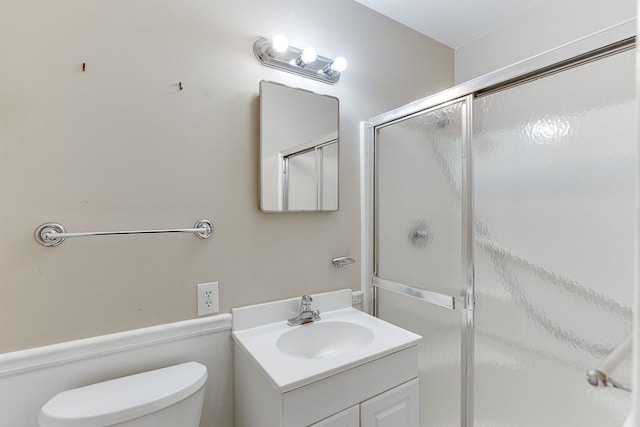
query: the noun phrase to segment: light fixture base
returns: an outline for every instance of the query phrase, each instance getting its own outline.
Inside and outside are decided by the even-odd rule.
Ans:
[[[318,55],[315,61],[302,67],[297,64],[297,60],[304,50],[291,46],[285,51],[280,53],[273,52],[271,48],[272,44],[271,40],[261,37],[255,42],[253,47],[254,53],[258,60],[265,66],[277,69],[309,78],[329,84],[333,84],[340,80],[340,72],[335,72],[330,75],[322,71],[328,69],[334,60]]]

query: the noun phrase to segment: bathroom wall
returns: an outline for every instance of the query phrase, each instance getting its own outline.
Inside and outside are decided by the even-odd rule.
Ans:
[[[457,49],[455,53],[455,80],[458,84],[525,59],[636,17],[636,0],[591,1],[577,0],[558,0],[529,15],[505,26],[498,30],[475,40]]]
[[[359,256],[359,121],[453,85],[453,51],[350,0],[319,2],[308,0],[248,0],[240,2],[145,0],[59,0],[25,0],[6,4],[0,22],[0,190],[3,237],[0,241],[0,352],[4,352],[196,317],[195,284],[218,279],[222,313],[233,307],[307,293],[359,286],[358,264],[335,270],[329,261],[336,255]],[[258,82],[263,78],[341,98],[340,207],[339,213],[265,214],[258,209]],[[347,56],[350,66],[338,84],[331,86],[263,67],[253,56],[252,44],[259,35],[271,36],[284,32],[294,46],[314,45],[323,56]],[[70,239],[57,248],[45,248],[34,242],[33,233],[38,224],[55,220],[71,231],[190,227],[200,218],[210,218],[216,227],[212,239],[202,240],[186,235]]]

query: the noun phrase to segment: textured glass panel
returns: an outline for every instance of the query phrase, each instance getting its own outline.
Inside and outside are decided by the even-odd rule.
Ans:
[[[475,342],[475,426],[562,427],[619,427],[628,413],[630,394],[623,391],[591,388],[585,380],[585,371],[594,367],[630,334],[634,260],[636,175],[637,171],[637,112],[634,94],[634,54],[632,50],[475,100],[474,108],[473,154],[474,169],[476,329]],[[624,367],[615,373],[619,381],[629,383],[629,373]]]
[[[379,317],[424,337],[419,349],[419,358],[418,362],[420,385],[420,426],[425,427],[460,427],[461,399],[461,315],[459,311],[449,310],[408,297],[379,289]]]
[[[378,277],[450,295],[459,295],[461,288],[461,205],[460,190],[462,159],[463,103],[457,103],[380,129],[376,139],[376,192]]]
[[[305,153],[290,157],[288,165],[288,210],[317,210],[317,179],[316,152],[313,150]]]
[[[321,170],[322,178],[322,203],[321,210],[338,210],[338,142],[325,146],[321,149],[322,161],[322,166]]]

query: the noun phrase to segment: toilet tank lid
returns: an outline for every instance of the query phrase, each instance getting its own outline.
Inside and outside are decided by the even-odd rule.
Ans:
[[[62,392],[56,395],[41,408],[39,422],[40,427],[66,427],[77,426],[88,427],[109,425],[134,419],[160,410],[183,400],[197,391],[207,381],[207,370],[204,365],[194,362],[182,364],[98,383]]]

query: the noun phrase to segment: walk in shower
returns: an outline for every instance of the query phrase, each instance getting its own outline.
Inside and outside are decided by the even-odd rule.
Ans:
[[[629,411],[631,394],[625,390],[591,387],[585,379],[585,371],[595,367],[631,334],[633,281],[636,232],[635,208],[638,167],[637,110],[635,96],[635,43],[632,30],[624,26],[533,59],[374,118],[364,126],[365,182],[365,235],[369,264],[365,279],[370,287],[372,309],[378,317],[423,335],[420,357],[421,426],[454,427],[561,427],[570,426],[593,427],[621,426]],[[630,382],[628,362],[612,374],[621,382]]]

